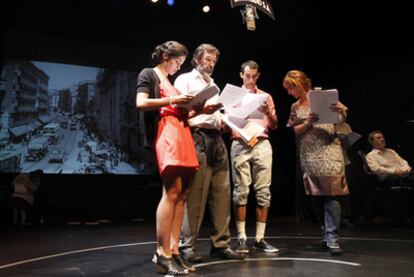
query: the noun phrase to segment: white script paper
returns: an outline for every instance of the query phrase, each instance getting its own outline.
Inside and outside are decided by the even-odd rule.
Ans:
[[[206,101],[211,98],[215,95],[219,93],[219,88],[213,83],[210,84],[194,94],[195,97],[190,103],[186,104],[177,105],[177,107],[183,108],[187,110],[191,110],[195,106],[205,102]]]
[[[234,131],[239,134],[242,139],[247,145],[252,146],[253,146],[258,142],[257,135],[261,133],[265,130],[265,128],[259,124],[240,118],[229,115],[223,115],[222,117],[222,121],[226,124]]]
[[[319,119],[320,120],[313,124],[318,124],[339,123],[339,116],[337,112],[332,112],[330,108],[332,104],[338,103],[338,92],[335,88],[330,90],[315,90],[309,91],[308,95],[307,95],[311,112],[312,112],[318,115]]]
[[[240,102],[245,96],[249,94],[249,91],[240,87],[229,84],[226,84],[226,85],[222,91],[218,99],[218,103],[224,104],[223,105],[223,109],[227,110],[227,111],[231,110],[235,106],[240,103]]]

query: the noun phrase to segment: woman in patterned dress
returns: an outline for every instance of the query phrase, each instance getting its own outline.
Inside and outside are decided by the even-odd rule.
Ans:
[[[199,165],[191,132],[187,123],[188,114],[185,110],[177,108],[175,104],[185,104],[190,102],[195,96],[181,94],[172,85],[167,77],[176,73],[184,62],[188,54],[187,47],[175,41],[168,41],[157,46],[152,56],[155,66],[154,68],[145,68],[138,74],[136,106],[139,110],[150,111],[143,116],[150,121],[146,127],[146,144],[154,148],[158,168],[163,184],[163,193],[156,212],[157,250],[152,260],[157,266],[159,272],[171,275],[185,275],[190,271],[194,271],[193,267],[187,263],[180,257],[178,249],[179,236],[182,224],[185,202],[188,196],[190,182],[193,175],[197,170]]]
[[[310,112],[307,94],[312,88],[311,81],[304,72],[297,70],[292,70],[287,73],[283,81],[283,85],[287,92],[297,100],[291,107],[291,113],[287,127],[292,127],[295,133],[299,150],[300,162],[304,175],[303,175],[306,194],[311,195],[316,214],[321,224],[324,239],[323,244],[324,248],[329,248],[331,255],[340,255],[342,251],[338,243],[339,236],[338,231],[340,223],[341,208],[337,196],[347,195],[349,193],[347,183],[345,176],[345,167],[343,151],[339,140],[336,136],[334,124],[318,124],[318,115]],[[338,113],[341,122],[345,121],[347,108],[342,103],[338,102],[331,105],[331,110]]]

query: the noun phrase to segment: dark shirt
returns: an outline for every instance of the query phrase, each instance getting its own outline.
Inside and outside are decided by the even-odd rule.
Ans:
[[[160,98],[160,89],[159,87],[160,81],[154,70],[151,68],[145,68],[138,74],[137,83],[137,93],[147,93],[149,96],[149,98]],[[158,120],[158,110],[150,110],[152,111],[147,111],[143,114],[145,126],[144,143],[144,147],[150,148],[154,146],[156,136],[157,132]]]

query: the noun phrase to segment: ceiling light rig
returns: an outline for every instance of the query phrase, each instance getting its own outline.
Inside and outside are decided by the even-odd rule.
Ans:
[[[271,5],[269,1],[267,0],[230,0],[231,7],[242,6],[244,4],[245,8],[241,10],[242,17],[243,19],[243,23],[246,23],[247,30],[253,31],[257,28],[256,27],[255,19],[259,19],[256,8],[260,10],[275,20],[275,19]]]

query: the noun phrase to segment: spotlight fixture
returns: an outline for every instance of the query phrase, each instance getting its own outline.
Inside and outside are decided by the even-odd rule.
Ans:
[[[151,2],[156,3],[159,1],[157,0],[151,0]]]
[[[210,6],[208,5],[204,5],[202,9],[202,10],[204,13],[208,13],[210,10]]]
[[[167,5],[169,6],[173,6],[174,4],[174,0],[167,0]]]
[[[274,20],[276,20],[275,19],[271,5],[269,1],[270,0],[230,0],[230,3],[232,8],[238,6],[245,6],[245,8],[240,11],[242,16],[243,22],[244,23],[246,23],[247,30],[253,31],[257,28],[256,27],[255,19],[259,19],[256,8],[260,10],[269,16]]]

